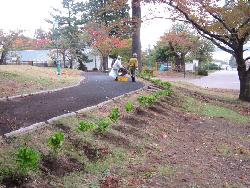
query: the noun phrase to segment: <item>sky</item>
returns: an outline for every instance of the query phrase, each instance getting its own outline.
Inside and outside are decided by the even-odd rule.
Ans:
[[[50,12],[52,12],[52,7],[60,7],[62,0],[0,0],[1,4],[0,19],[0,29],[6,30],[4,31],[21,29],[24,30],[26,35],[33,37],[35,29],[41,28],[47,30],[52,26],[44,20],[50,18]],[[141,31],[141,35],[142,49],[144,50],[148,48],[152,48],[153,46],[159,38],[166,30],[170,28],[171,24],[169,21],[161,19],[156,19],[148,21],[145,21],[149,16],[150,12],[148,6],[142,8],[142,15],[144,22],[142,24]],[[164,9],[157,7],[157,8],[158,12]]]
[[[52,7],[56,8],[61,6],[62,0],[0,0],[1,4],[0,19],[0,29],[4,29],[5,31],[12,30],[20,29],[24,30],[26,35],[33,37],[35,29],[41,28],[45,30],[49,30],[52,26],[44,20],[50,18],[50,12],[52,12]],[[164,6],[142,5],[142,19],[141,36],[142,50],[146,50],[153,47],[159,39],[166,31],[170,29],[172,24],[170,20],[166,19],[150,19],[150,18],[165,15],[163,16],[168,17],[168,14]],[[214,53],[214,58],[228,61],[231,55],[225,52],[220,51]],[[154,13],[152,16],[152,12]]]
[[[49,11],[50,12],[52,11],[52,7],[56,7],[60,4],[61,0],[0,0],[1,4],[0,19],[0,25],[1,29],[10,30],[23,29],[27,32],[25,33],[30,35],[30,34],[34,32],[34,30],[41,27],[41,28],[46,29],[50,26],[46,23],[45,19],[50,17]]]

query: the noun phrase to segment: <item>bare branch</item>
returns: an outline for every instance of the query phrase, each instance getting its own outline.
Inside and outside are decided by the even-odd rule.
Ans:
[[[244,59],[245,63],[247,60],[250,60],[250,56]]]
[[[147,18],[143,19],[143,22],[155,19],[165,19],[174,21],[178,21],[182,22],[191,23],[189,21],[182,19],[171,18],[167,18],[162,16],[153,16],[155,17]]]
[[[223,46],[213,38],[211,37],[206,35],[197,29],[197,32],[204,37],[209,40],[214,44],[220,48],[221,49],[233,55],[234,53],[234,51],[227,48]]]

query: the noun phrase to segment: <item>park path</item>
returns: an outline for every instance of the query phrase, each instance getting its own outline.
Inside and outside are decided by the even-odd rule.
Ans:
[[[51,93],[46,93],[23,97],[13,99],[9,101],[0,101],[0,136],[11,131],[19,129],[19,128],[28,126],[35,123],[41,122],[60,115],[76,111],[86,107],[95,105],[102,102],[115,97],[138,89],[144,86],[139,82],[115,82],[106,74],[94,72],[86,73],[83,75],[87,78],[78,86]]]

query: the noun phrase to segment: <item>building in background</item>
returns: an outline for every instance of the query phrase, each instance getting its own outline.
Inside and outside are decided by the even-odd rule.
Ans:
[[[53,49],[49,50],[28,50],[14,51],[10,51],[7,56],[7,64],[12,64],[29,65],[36,66],[49,67],[56,66],[55,62],[56,50],[57,49]],[[96,70],[100,70],[101,62],[102,58],[93,50],[88,50],[87,49],[86,54],[88,57],[89,61],[85,63],[86,66],[88,71]],[[73,68],[78,68],[79,64],[78,62],[74,62],[73,64]],[[110,69],[111,67],[112,60],[110,57],[108,63]],[[60,55],[59,56],[59,61],[61,61],[61,66],[63,66],[62,59]],[[66,67],[70,66],[69,65],[67,58],[66,61]]]

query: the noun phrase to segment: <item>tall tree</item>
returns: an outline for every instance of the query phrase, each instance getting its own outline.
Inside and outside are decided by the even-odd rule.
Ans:
[[[138,67],[140,71],[142,69],[141,58],[141,42],[140,37],[141,19],[141,0],[132,0],[132,20],[133,26],[132,43],[132,53],[136,53],[137,54],[138,62],[139,62]]]
[[[79,28],[79,25],[83,24],[80,18],[81,13],[81,8],[83,7],[83,3],[81,3],[75,0],[63,0],[62,2],[63,8],[62,10],[56,9],[54,9],[55,13],[51,14],[52,18],[52,20],[48,20],[49,23],[53,24],[57,23],[57,27],[54,27],[53,31],[53,35],[54,43],[58,45],[59,44],[60,52],[62,55],[64,64],[65,66],[66,56],[68,56],[68,60],[71,68],[73,67],[73,62],[78,60],[79,54],[85,48],[86,44],[82,38],[82,32]]]
[[[181,0],[145,0],[148,2],[157,2],[167,4],[173,12],[178,19],[183,19],[187,22],[193,25],[199,33],[201,35],[211,41],[217,46],[223,50],[231,54],[235,57],[237,63],[237,67],[240,84],[240,93],[239,97],[241,100],[250,101],[250,68],[247,69],[246,62],[250,57],[244,58],[243,59],[244,45],[249,39],[250,31],[250,1],[244,0],[240,0],[228,1],[227,6],[221,5],[220,1],[216,0]]]

